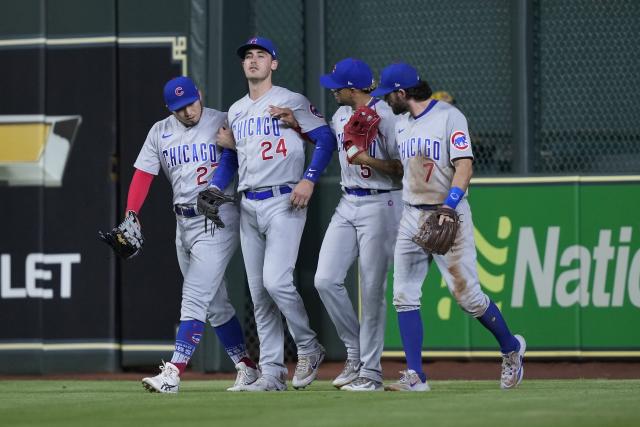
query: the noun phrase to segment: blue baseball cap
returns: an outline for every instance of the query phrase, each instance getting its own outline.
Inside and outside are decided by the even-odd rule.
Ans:
[[[273,59],[277,59],[276,48],[274,43],[270,40],[266,38],[256,36],[248,39],[246,43],[237,49],[237,54],[243,59],[247,50],[253,48],[257,48],[262,49],[270,53]]]
[[[352,58],[346,58],[335,64],[331,73],[320,76],[321,85],[329,89],[351,88],[362,89],[366,89],[372,86],[374,82],[373,78],[373,74],[369,66],[364,62],[360,60]]]
[[[173,79],[166,83],[164,87],[164,97],[165,103],[170,111],[177,111],[200,99],[200,96],[197,88],[194,82],[189,78],[184,76],[180,76]]]
[[[416,69],[407,63],[394,63],[383,69],[381,73],[380,84],[371,94],[373,96],[382,96],[394,91],[401,89],[405,89],[417,86],[420,81],[419,75]]]

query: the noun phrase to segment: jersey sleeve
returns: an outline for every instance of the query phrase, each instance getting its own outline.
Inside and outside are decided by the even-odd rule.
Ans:
[[[447,121],[447,136],[449,144],[449,148],[450,160],[452,164],[454,160],[461,158],[473,158],[471,143],[469,136],[467,121],[464,115],[458,109],[452,109]]]
[[[158,175],[160,168],[160,158],[158,152],[158,134],[159,124],[155,124],[150,130],[139,154],[134,164],[135,168],[153,175]]]
[[[294,115],[300,126],[302,133],[307,133],[322,126],[327,125],[327,123],[324,117],[310,102],[307,98],[300,94],[294,94],[293,96],[291,109],[293,110]]]

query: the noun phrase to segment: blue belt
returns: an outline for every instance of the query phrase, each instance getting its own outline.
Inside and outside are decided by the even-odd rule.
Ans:
[[[371,189],[355,188],[351,188],[343,187],[344,191],[348,194],[352,195],[359,196],[359,197],[372,195],[386,193],[388,193],[392,190],[381,190]]]
[[[433,210],[437,210],[438,207],[443,206],[439,204],[423,204],[421,205],[411,205],[415,208],[422,210],[429,211]]]
[[[181,205],[177,204],[175,205],[174,206],[174,212],[179,215],[184,217],[188,217],[188,218],[197,216],[199,215],[196,210],[194,206],[186,205]]]
[[[275,195],[272,189],[261,191],[245,191],[244,193],[246,198],[250,200],[265,200],[274,197]],[[280,194],[287,194],[292,192],[292,189],[288,186],[280,186],[279,189]]]

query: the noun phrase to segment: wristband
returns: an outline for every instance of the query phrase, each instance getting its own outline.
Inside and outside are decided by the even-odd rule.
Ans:
[[[445,201],[444,202],[445,205],[449,206],[455,210],[457,206],[462,199],[465,193],[461,188],[457,187],[452,187],[449,191],[448,195]]]

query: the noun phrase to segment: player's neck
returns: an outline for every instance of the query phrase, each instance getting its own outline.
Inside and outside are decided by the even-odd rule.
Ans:
[[[359,108],[363,106],[367,106],[371,101],[372,99],[371,95],[370,95],[366,93],[358,93],[355,97],[354,95],[353,103],[351,106],[354,110]]]
[[[416,101],[412,99],[409,99],[408,102],[409,111],[413,117],[416,117],[423,113],[427,106],[431,100],[432,99],[428,99],[423,101]]]
[[[248,80],[249,90],[249,96],[252,100],[256,100],[262,96],[272,88],[273,86],[272,82],[270,78],[262,80],[256,81]]]

